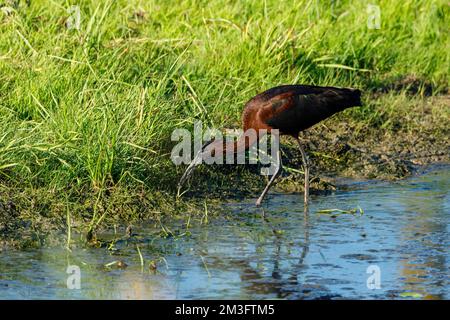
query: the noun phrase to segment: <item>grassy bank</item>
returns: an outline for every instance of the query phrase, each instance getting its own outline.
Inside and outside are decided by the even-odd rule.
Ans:
[[[381,11],[381,29],[368,29],[367,1],[336,1],[333,6],[316,1],[254,1],[229,3],[225,1],[32,1],[29,7],[24,0],[11,9],[2,8],[0,20],[0,219],[3,238],[8,238],[14,228],[45,230],[47,221],[53,231],[65,228],[69,211],[69,220],[87,231],[114,217],[130,219],[186,211],[188,202],[180,203],[175,211],[173,196],[176,182],[184,168],[174,166],[169,157],[173,144],[169,135],[176,128],[192,129],[195,120],[202,120],[205,125],[218,128],[239,126],[243,104],[255,94],[275,85],[293,83],[358,87],[364,91],[365,107],[348,110],[337,116],[342,124],[335,128],[326,122],[305,133],[317,170],[372,177],[403,176],[410,172],[407,161],[421,163],[447,159],[449,102],[445,95],[448,87],[449,45],[448,21],[450,10],[447,1],[378,1]],[[198,185],[199,190],[208,183],[222,188],[224,175],[205,168]],[[72,5],[79,5],[81,19],[79,30],[67,27],[75,22],[66,10]],[[256,175],[245,168],[235,168],[250,181],[241,184],[243,191],[252,189]],[[226,181],[237,182],[237,174],[226,168],[221,168],[231,175]],[[386,170],[380,168],[379,163],[386,163]],[[8,218],[12,216],[17,217],[13,223]]]

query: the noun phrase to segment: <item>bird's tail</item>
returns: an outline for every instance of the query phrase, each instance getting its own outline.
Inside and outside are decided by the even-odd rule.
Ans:
[[[352,106],[362,106],[361,95],[361,91],[358,89],[349,89],[351,90],[350,95],[350,101]]]

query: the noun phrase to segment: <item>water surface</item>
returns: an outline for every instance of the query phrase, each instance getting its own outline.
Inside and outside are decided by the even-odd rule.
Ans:
[[[71,252],[63,248],[0,252],[0,298],[7,299],[236,299],[450,299],[449,260],[450,166],[444,166],[413,178],[395,183],[377,182],[348,182],[333,194],[313,196],[308,215],[304,214],[302,198],[300,194],[270,194],[263,210],[255,208],[253,199],[225,205],[228,212],[219,218],[203,219],[203,225],[193,219],[187,225],[187,220],[134,227],[132,238],[119,240],[108,248],[73,248]],[[67,266],[77,265],[81,270],[80,289],[67,289]],[[351,209],[360,206],[365,214],[349,214],[333,215],[316,213],[322,209]],[[379,270],[379,288],[369,289],[368,278],[375,279]],[[104,265],[119,260],[129,265],[123,269]],[[142,254],[143,266],[137,248]],[[115,235],[104,235],[112,239]]]

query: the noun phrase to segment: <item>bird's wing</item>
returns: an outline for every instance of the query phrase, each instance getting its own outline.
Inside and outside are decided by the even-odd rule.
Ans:
[[[258,115],[259,121],[265,124],[274,129],[278,129],[282,132],[287,132],[291,127],[295,126],[295,122],[293,118],[295,111],[296,103],[299,97],[292,92],[288,92],[276,96],[269,100],[264,105],[259,108]]]
[[[355,105],[355,100],[359,100],[359,92],[343,88],[333,88],[314,88],[319,89],[317,93],[299,93],[299,91],[293,90],[279,94],[265,101],[255,101],[248,104],[248,108],[244,113],[244,123],[251,124],[246,127],[265,127],[269,129],[279,129],[281,133],[297,135],[299,131],[306,129],[340,111],[350,106]]]
[[[308,85],[283,85],[281,86],[274,87],[263,92],[255,96],[252,100],[263,101],[261,102],[266,102],[284,94],[291,93],[297,95],[320,94],[327,91],[334,90],[340,90],[340,88],[332,87],[327,87]]]
[[[262,107],[260,112],[261,120],[269,126],[280,130],[280,132],[287,134],[295,134],[315,124],[337,112],[334,107],[336,94],[332,90],[317,94],[300,94],[290,93],[282,94],[271,99]]]

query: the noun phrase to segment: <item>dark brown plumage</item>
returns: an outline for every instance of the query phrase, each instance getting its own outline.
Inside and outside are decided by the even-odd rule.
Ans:
[[[309,175],[308,160],[298,138],[300,132],[349,107],[356,106],[361,106],[361,92],[357,89],[312,86],[306,85],[286,85],[272,88],[257,95],[247,102],[243,111],[242,120],[244,132],[252,128],[258,133],[259,129],[265,129],[270,133],[272,129],[278,129],[280,134],[294,137],[298,141],[305,172],[305,204],[308,204],[309,186]],[[262,137],[257,136],[252,139],[245,139],[229,144],[225,144],[221,141],[215,141],[205,145],[200,153],[188,168],[179,183],[179,188],[190,174],[195,166],[199,164],[197,158],[205,159],[217,152],[223,153],[232,152],[236,153],[248,148]],[[256,204],[259,205],[281,169],[281,156],[278,151],[278,164],[276,172],[271,178]]]
[[[259,129],[259,128],[274,129],[279,129],[281,134],[292,135],[297,137],[299,132],[304,130],[340,111],[348,107],[361,105],[360,96],[360,91],[356,89],[352,89],[329,87],[323,87],[299,85],[287,85],[273,88],[259,94],[250,100],[245,106],[242,116],[244,131],[250,128]]]

